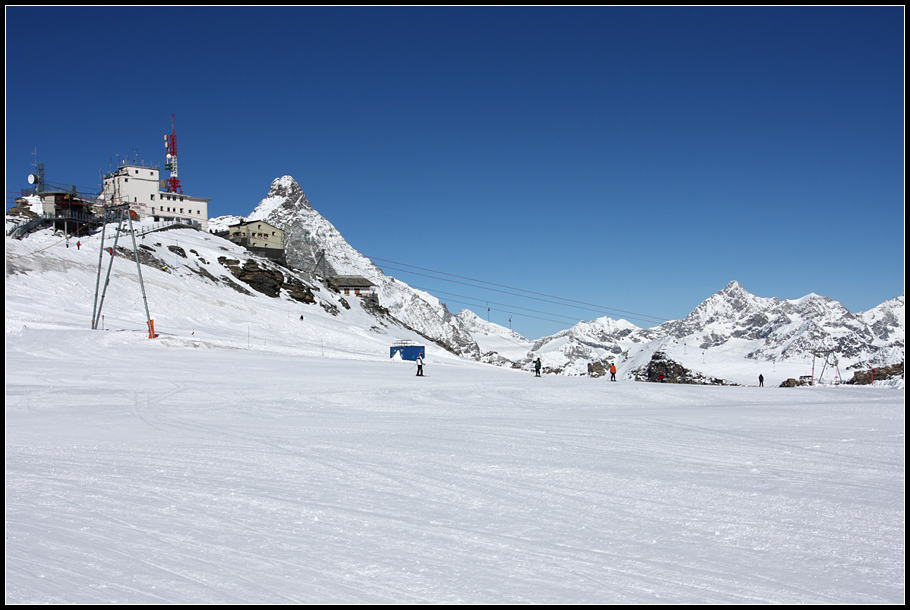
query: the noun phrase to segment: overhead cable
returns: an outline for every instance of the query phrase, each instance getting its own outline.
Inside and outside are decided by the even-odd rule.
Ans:
[[[538,296],[536,297],[475,285],[416,272],[405,269],[395,269],[397,270],[434,279],[470,286],[476,288],[509,294],[523,298],[531,299],[603,313],[617,312],[648,321],[654,321],[660,323],[667,321],[667,319],[614,308],[607,307],[548,294],[537,292],[444,272],[374,257],[367,257],[372,260],[384,262],[419,270],[487,285]],[[537,297],[548,297],[546,299]],[[547,299],[558,299],[553,301]]]

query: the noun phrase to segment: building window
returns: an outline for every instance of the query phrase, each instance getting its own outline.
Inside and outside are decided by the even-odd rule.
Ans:
[[[153,194],[150,195],[151,201],[154,201],[155,199],[155,195]]]

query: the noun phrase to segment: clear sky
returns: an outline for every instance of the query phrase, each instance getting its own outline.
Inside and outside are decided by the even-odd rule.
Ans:
[[[164,137],[175,117],[181,183],[185,194],[210,198],[209,216],[250,214],[277,176],[293,175],[311,203],[356,248],[393,276],[437,295],[453,313],[464,307],[533,339],[569,327],[574,321],[608,315],[649,328],[664,319],[679,319],[734,279],[755,296],[793,299],[812,293],[830,297],[857,313],[904,293],[904,8],[647,8],[158,8],[6,7],[6,187],[8,208],[33,169],[35,149],[50,181],[96,192],[101,176],[125,156],[164,166]],[[560,298],[596,305],[600,311],[573,308]]]

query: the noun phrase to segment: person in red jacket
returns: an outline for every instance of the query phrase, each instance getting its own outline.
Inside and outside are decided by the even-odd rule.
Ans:
[[[616,369],[615,364],[611,364],[610,369],[609,368],[611,375],[611,381],[616,381]]]

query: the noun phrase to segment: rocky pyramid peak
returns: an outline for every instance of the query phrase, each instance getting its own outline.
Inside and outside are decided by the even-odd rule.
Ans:
[[[277,210],[281,210],[281,216],[293,213],[301,209],[311,210],[312,209],[301,188],[291,176],[287,175],[275,179],[272,182],[267,195],[247,218],[247,220],[269,220],[273,222],[277,221],[274,214]]]
[[[290,175],[286,175],[273,180],[266,198],[283,199],[287,204],[296,206],[302,204],[309,208],[310,205],[298,183]]]

